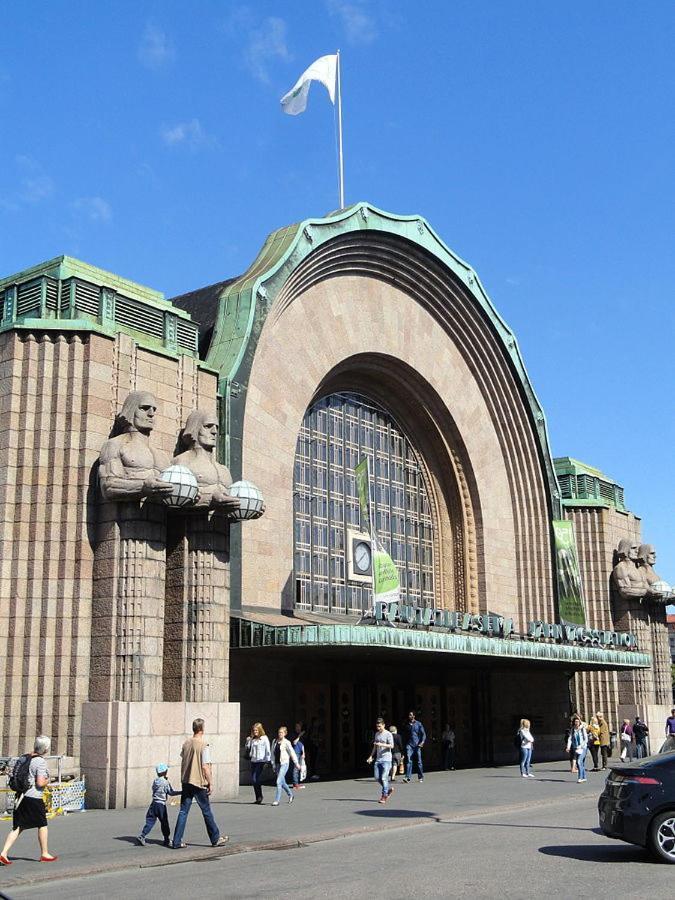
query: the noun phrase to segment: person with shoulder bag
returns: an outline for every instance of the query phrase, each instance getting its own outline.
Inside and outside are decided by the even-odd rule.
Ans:
[[[534,778],[535,776],[531,773],[530,769],[534,738],[530,730],[530,720],[523,718],[520,723],[520,727],[518,731],[517,735],[520,740],[520,771],[522,777]]]
[[[633,729],[629,719],[624,719],[620,731],[621,748],[620,759],[625,762],[627,756],[630,763],[633,759],[633,743]]]
[[[255,804],[261,805],[263,801],[262,782],[265,765],[271,761],[271,752],[270,743],[262,724],[258,722],[253,724],[250,734],[246,739],[244,753],[245,759],[250,761],[251,782],[254,788]]]

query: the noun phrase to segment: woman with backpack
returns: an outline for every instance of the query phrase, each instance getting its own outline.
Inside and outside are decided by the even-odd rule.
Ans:
[[[516,740],[520,742],[520,771],[522,777],[534,778],[535,777],[530,770],[531,761],[534,739],[530,729],[530,720],[523,718],[520,723],[520,727],[517,733]]]
[[[40,862],[54,862],[59,858],[49,853],[48,846],[48,830],[45,805],[43,799],[43,792],[49,781],[49,774],[44,758],[49,751],[51,743],[50,738],[42,735],[35,739],[33,754],[25,754],[17,760],[9,777],[9,786],[16,792],[13,816],[13,827],[5,842],[0,857],[0,864],[7,866],[12,864],[8,855],[14,843],[22,831],[37,828],[39,845],[41,853]]]

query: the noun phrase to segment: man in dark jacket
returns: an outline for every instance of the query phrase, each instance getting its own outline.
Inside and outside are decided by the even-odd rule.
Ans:
[[[643,722],[639,716],[636,716],[634,725],[633,726],[633,732],[636,744],[636,755],[638,759],[644,758],[648,755],[647,738],[649,731],[648,726]]]
[[[426,740],[426,733],[422,723],[417,720],[415,712],[411,711],[408,715],[408,722],[406,728],[406,753],[407,761],[405,781],[410,782],[412,774],[413,764],[413,756],[416,756],[418,771],[418,778],[421,783],[424,779],[424,776],[421,751]]]

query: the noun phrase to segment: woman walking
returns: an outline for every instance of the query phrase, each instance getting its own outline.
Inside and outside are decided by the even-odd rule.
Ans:
[[[13,817],[13,827],[4,844],[0,858],[0,864],[7,866],[12,864],[8,854],[19,835],[26,830],[36,828],[41,855],[40,862],[54,862],[59,858],[49,853],[48,846],[48,829],[45,806],[42,793],[49,782],[49,774],[44,757],[49,751],[51,742],[49,737],[42,735],[35,739],[33,753],[24,755],[20,760],[17,767],[26,759],[27,767],[25,782],[25,790],[16,793]]]
[[[255,804],[263,804],[263,794],[261,784],[265,765],[271,761],[271,752],[269,740],[266,735],[262,723],[253,723],[250,734],[246,739],[245,748],[245,755],[250,760],[251,772],[251,782],[254,788]]]
[[[629,760],[631,763],[633,759],[632,740],[633,742],[633,729],[629,719],[624,719],[620,729],[621,748],[620,761],[626,761],[627,755]]]
[[[585,758],[588,746],[588,737],[586,729],[583,725],[579,716],[575,716],[572,723],[572,730],[568,742],[568,751],[574,753],[577,762],[578,776],[577,783],[586,782]]]
[[[523,718],[520,723],[518,734],[521,742],[520,747],[520,771],[522,777],[535,777],[530,771],[531,760],[534,740],[533,736],[530,730],[530,720]]]
[[[587,730],[588,746],[592,757],[593,765],[593,771],[599,771],[598,762],[599,746],[600,742],[599,738],[600,728],[598,721],[595,715],[590,718]]]
[[[291,761],[295,766],[299,765],[298,758],[292,744],[287,738],[287,726],[281,726],[278,730],[278,737],[272,742],[271,753],[274,767],[277,777],[275,798],[272,805],[278,807],[282,791],[287,794],[289,804],[293,802],[294,797],[293,792],[286,781],[286,775]]]

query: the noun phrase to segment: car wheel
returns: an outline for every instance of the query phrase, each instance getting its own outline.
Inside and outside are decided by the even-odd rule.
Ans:
[[[650,847],[653,853],[660,859],[666,862],[675,864],[675,810],[660,813],[653,821],[650,827]]]

